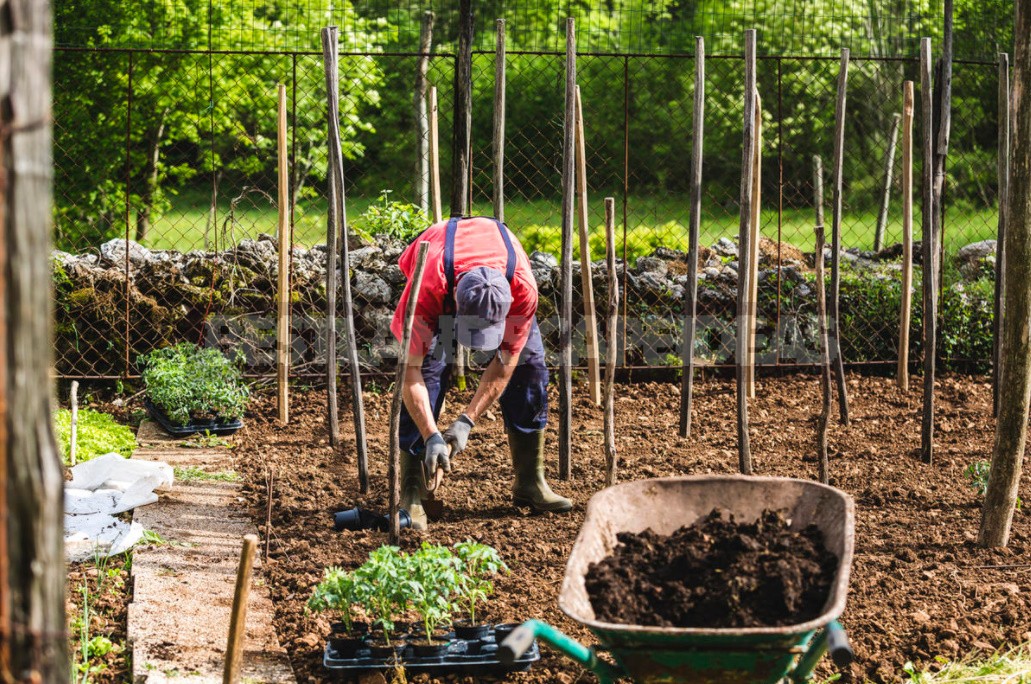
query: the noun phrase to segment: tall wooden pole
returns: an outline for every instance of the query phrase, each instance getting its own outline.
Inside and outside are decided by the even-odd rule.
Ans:
[[[238,568],[230,619],[229,633],[223,675],[223,684],[236,684],[240,682],[246,630],[246,621],[254,558],[258,539],[253,533],[244,536]]]
[[[1009,174],[1011,110],[1009,70],[1009,54],[999,53],[998,114],[998,155],[997,164],[998,186],[998,228],[996,258],[994,304],[993,357],[993,415],[998,416],[999,406],[999,381],[1001,376],[1003,359],[1000,352],[1004,317],[1006,252],[1005,247],[1006,217],[1006,199],[1008,195]]]
[[[338,398],[337,321],[338,310],[337,297],[337,256],[338,252],[337,237],[338,220],[336,214],[339,190],[336,186],[336,174],[332,172],[333,165],[330,160],[327,171],[328,196],[327,217],[326,312],[325,342],[326,356],[327,425],[331,448],[340,448],[340,438]],[[330,48],[330,41],[336,41],[335,29],[324,28],[321,33],[324,57],[332,50],[335,56],[335,48]],[[325,68],[327,92],[338,92],[338,87],[336,69]]]
[[[736,366],[739,468],[742,474],[752,474],[749,435],[747,373],[748,343],[748,299],[751,292],[750,273],[746,265],[750,249],[752,215],[753,171],[755,148],[754,128],[756,107],[756,33],[754,29],[745,30],[745,69],[743,143],[740,199],[739,262],[736,342]]]
[[[755,139],[752,172],[752,195],[749,249],[746,259],[739,259],[739,268],[747,268],[749,272],[750,293],[748,299],[748,334],[746,376],[747,392],[750,399],[756,397],[755,382],[755,368],[757,355],[756,344],[759,245],[761,233],[761,170],[762,148],[762,105],[758,90],[755,94],[755,120],[753,132]]]
[[[882,249],[890,205],[891,188],[893,179],[894,165],[900,121],[900,115],[896,112],[892,117],[889,135],[889,145],[886,152],[884,162],[884,182],[881,205],[876,226],[873,249],[878,252]]]
[[[459,0],[459,23],[458,48],[455,58],[453,128],[452,186],[450,211],[452,216],[463,216],[467,214],[470,189],[469,177],[472,116],[472,47],[474,28],[474,22],[471,0]]]
[[[838,394],[840,422],[845,425],[849,425],[849,411],[840,341],[840,265],[844,139],[849,50],[842,48],[837,89],[835,115],[834,168],[833,205],[831,248],[832,252],[831,267],[831,291],[828,305],[829,329],[830,359],[834,372]]]
[[[573,231],[575,196],[575,120],[576,50],[575,20],[568,17],[566,26],[565,103],[563,138],[562,193],[561,292],[559,316],[559,360],[560,370],[559,393],[559,477],[564,480],[571,478],[572,366],[571,332],[572,328],[572,277]]]
[[[704,127],[705,71],[705,53],[703,36],[696,36],[696,43],[691,174],[688,268],[688,286],[685,313],[685,337],[682,352],[683,373],[682,377],[679,430],[682,437],[690,436],[694,371],[694,353],[696,330],[698,267],[698,257],[700,233],[701,191]]]
[[[391,544],[398,544],[400,536],[399,505],[401,495],[399,429],[405,374],[409,356],[416,307],[420,291],[427,258],[429,243],[424,241],[419,244],[416,264],[411,279],[403,326],[403,331],[396,372],[390,418],[388,477],[390,489],[389,500],[389,531]]]
[[[815,273],[818,308],[818,337],[821,373],[821,391],[822,401],[817,434],[819,465],[819,481],[825,484],[829,482],[828,432],[831,408],[831,371],[828,351],[827,318],[823,250],[824,252],[824,226],[819,224],[815,228]],[[822,194],[822,182],[818,189]],[[818,201],[822,205],[822,196]]]
[[[934,164],[933,106],[931,46],[929,37],[921,40],[920,52],[923,140],[923,193],[922,228],[923,272],[922,276],[923,308],[924,393],[921,438],[921,454],[923,462],[930,463],[933,459],[933,451],[934,379],[936,346],[937,288],[935,264],[938,254],[935,236],[935,194],[933,190]]]
[[[1003,320],[1002,355],[1005,359],[1005,373],[1000,378],[1000,398],[994,450],[979,537],[980,545],[991,547],[1007,545],[1021,476],[1031,390],[1031,341],[1028,336],[1028,321],[1031,316],[1031,182],[1031,43],[1019,37],[1015,42],[1012,100],[1012,146],[1006,207],[1006,238],[1005,305],[1007,313]],[[1031,36],[1031,2],[1020,0],[1017,4],[1014,36]]]
[[[69,463],[74,467],[77,463],[77,445],[78,423],[78,389],[79,385],[78,381],[72,381],[70,389],[70,417],[69,440]]]
[[[505,19],[497,19],[496,25],[495,76],[492,147],[494,159],[493,196],[493,204],[494,216],[500,221],[504,222],[504,164],[505,130],[506,66]]]
[[[614,379],[617,351],[617,318],[619,303],[619,293],[618,274],[616,269],[615,222],[615,199],[608,196],[604,201],[605,211],[606,251],[606,264],[608,280],[608,303],[606,321],[606,368],[604,392],[604,443],[606,458],[606,485],[611,486],[616,483],[618,456],[615,443],[614,392]]]
[[[65,608],[65,569],[63,545],[63,474],[52,427],[52,328],[53,312],[50,263],[52,216],[51,99],[51,63],[52,55],[50,3],[31,0],[10,0],[5,8],[0,47],[0,98],[7,105],[0,109],[0,174],[4,182],[0,187],[0,630],[0,677],[8,681],[54,683],[69,681]]]
[[[592,264],[589,239],[586,151],[584,125],[580,87],[576,85],[575,90],[576,128],[575,132],[576,192],[577,217],[579,240],[582,296],[584,303],[584,330],[588,369],[588,381],[591,400],[596,406],[601,404],[600,358],[598,341],[595,300],[592,277]]]
[[[897,385],[904,393],[909,387],[909,331],[911,319],[913,238],[912,229],[913,194],[913,173],[912,138],[914,107],[914,81],[905,81],[903,92],[903,159],[902,182],[903,226],[902,242],[903,248],[901,306],[900,317],[897,376]]]
[[[286,86],[279,83],[278,90],[278,292],[277,359],[278,412],[279,422],[285,425],[289,420],[290,324],[290,272],[289,259],[292,246],[290,239],[289,202],[289,167],[288,158]]]
[[[429,164],[433,223],[439,223],[442,219],[439,158],[439,141],[437,87],[430,86],[429,91]]]
[[[434,14],[431,10],[423,13],[420,33],[419,56],[417,62],[413,100],[413,105],[416,128],[416,142],[417,156],[415,185],[416,191],[416,202],[424,213],[428,212],[430,203],[429,152],[429,144],[427,106],[427,77],[433,36]]]
[[[329,27],[323,30],[323,53],[326,72],[327,90],[327,111],[329,138],[328,171],[334,176],[333,185],[337,190],[334,205],[334,213],[337,223],[343,301],[343,318],[351,380],[353,414],[360,490],[363,494],[369,490],[368,465],[364,405],[354,322],[353,302],[349,270],[349,252],[346,210],[346,197],[339,125],[338,58],[337,27]],[[336,344],[335,337],[330,344]]]

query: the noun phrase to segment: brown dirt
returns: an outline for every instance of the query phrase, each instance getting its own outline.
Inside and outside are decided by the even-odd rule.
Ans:
[[[990,385],[981,378],[942,377],[938,393],[937,463],[930,467],[919,460],[921,390],[918,382],[903,396],[889,379],[849,376],[853,423],[848,429],[834,423],[831,430],[831,483],[856,497],[857,539],[848,604],[843,619],[859,659],[852,674],[878,681],[897,680],[907,659],[921,666],[933,665],[935,656],[951,657],[1031,639],[1031,520],[1025,511],[1016,513],[1009,549],[983,550],[975,546],[982,501],[962,472],[972,462],[990,457],[994,425],[990,408]],[[267,495],[265,468],[271,468],[274,480],[271,557],[266,567],[281,642],[290,650],[299,681],[328,681],[320,662],[323,644],[330,631],[328,619],[305,615],[304,604],[326,565],[356,566],[386,539],[380,532],[334,533],[330,514],[354,505],[386,510],[386,465],[389,394],[366,394],[371,474],[370,494],[358,493],[353,439],[345,440],[342,457],[327,445],[323,392],[293,392],[290,426],[275,426],[275,401],[270,396],[256,399],[234,452],[256,520],[264,526]],[[574,395],[572,482],[555,479],[557,421],[548,426],[551,480],[555,490],[575,501],[571,514],[529,516],[511,507],[509,459],[501,419],[482,418],[441,493],[448,507],[445,518],[423,534],[406,531],[402,545],[411,549],[423,539],[450,544],[470,537],[497,547],[514,572],[498,580],[489,618],[496,620],[542,619],[591,644],[591,634],[557,610],[557,596],[567,557],[581,524],[587,499],[603,486],[602,411],[588,402],[583,386]],[[617,385],[616,404],[620,478],[631,479],[737,471],[734,384],[719,380],[697,385],[692,437],[677,437],[679,388],[672,384]],[[820,404],[818,376],[797,375],[761,380],[751,408],[751,439],[755,473],[816,479],[815,420]],[[516,682],[593,681],[580,668],[546,648],[542,661],[529,673],[511,677]],[[352,433],[345,388],[340,388],[343,433]],[[451,394],[443,425],[461,409],[461,396]],[[1023,486],[1021,497],[1031,503],[1031,487]]]
[[[815,524],[793,532],[781,512],[765,510],[758,520],[738,523],[733,516],[715,508],[706,518],[664,536],[649,529],[639,534],[625,532],[617,534],[619,544],[612,555],[589,566],[584,582],[597,618],[608,622],[648,626],[726,628],[777,626],[803,623],[820,616],[838,567],[837,558],[825,548],[819,528]]]
[[[67,593],[66,610],[69,626],[69,651],[75,667],[83,663],[82,647],[80,637],[84,614],[83,607],[84,600],[88,597],[89,605],[88,638],[103,636],[111,640],[113,647],[105,656],[93,655],[89,661],[90,670],[89,681],[98,684],[110,684],[128,681],[130,677],[126,640],[127,612],[132,596],[129,574],[124,556],[117,556],[101,562],[100,567],[92,562],[74,563],[68,565],[66,589]],[[81,679],[84,669],[77,672],[76,679]]]

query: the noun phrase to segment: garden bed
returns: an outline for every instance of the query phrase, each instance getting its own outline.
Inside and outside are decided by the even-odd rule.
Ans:
[[[993,432],[990,386],[983,378],[947,376],[939,381],[937,463],[930,467],[919,462],[920,383],[901,397],[891,379],[849,376],[853,426],[831,425],[831,482],[856,498],[856,547],[848,605],[843,617],[858,658],[853,674],[878,681],[899,679],[909,659],[919,667],[933,665],[936,655],[949,658],[1031,639],[1031,517],[1017,512],[1009,549],[987,551],[975,547],[982,500],[964,473],[971,464],[990,457]],[[359,566],[386,538],[379,532],[333,532],[332,513],[354,505],[385,512],[388,394],[366,393],[371,477],[370,495],[358,494],[353,440],[346,439],[343,458],[327,445],[324,392],[294,392],[289,427],[277,427],[274,396],[254,400],[234,452],[258,525],[266,522],[267,472],[272,471],[274,489],[270,557],[264,571],[276,606],[276,625],[300,681],[331,681],[322,663],[329,619],[305,614],[305,603],[327,565]],[[588,402],[584,386],[574,396],[573,483],[551,480],[556,490],[575,501],[572,514],[533,516],[512,509],[509,490],[511,468],[500,415],[479,420],[468,449],[458,458],[441,494],[449,510],[426,534],[404,531],[402,547],[410,551],[423,539],[448,545],[470,538],[496,546],[513,572],[498,579],[487,619],[497,622],[540,617],[588,643],[591,634],[558,611],[557,596],[569,551],[582,522],[586,500],[603,485],[602,412]],[[679,387],[669,383],[617,386],[617,435],[621,477],[630,478],[737,471],[734,383],[713,380],[696,386],[694,431],[690,440],[677,437]],[[751,404],[753,463],[757,474],[815,478],[815,412],[820,403],[817,375],[760,379],[757,399]],[[575,664],[546,648],[531,672],[511,675],[514,682],[590,681]],[[341,426],[350,434],[349,388],[341,388]],[[452,393],[443,425],[461,409],[460,396]],[[550,454],[555,457],[556,411],[549,426]],[[1021,490],[1023,501],[1031,501],[1031,486]]]

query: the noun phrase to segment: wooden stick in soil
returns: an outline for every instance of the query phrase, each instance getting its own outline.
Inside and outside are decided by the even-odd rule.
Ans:
[[[427,110],[427,74],[432,43],[434,16],[433,11],[424,11],[422,19],[420,37],[419,55],[417,63],[413,101],[413,105],[416,128],[417,159],[416,188],[417,204],[424,213],[429,211],[429,148]]]
[[[451,216],[464,216],[467,212],[470,187],[469,178],[472,117],[471,111],[472,85],[472,72],[473,13],[471,0],[459,0],[458,50],[455,56],[455,66],[453,86],[454,97],[453,126],[452,186],[450,212]]]
[[[931,67],[931,42],[929,38],[922,38],[920,46],[920,63],[923,146],[923,151],[922,266],[924,382],[924,393],[921,435],[921,454],[923,462],[930,462],[933,458],[933,450],[930,446],[933,440],[933,422],[934,400],[933,386],[937,306],[937,292],[934,263],[937,255],[934,238],[935,195],[933,190],[934,158],[933,131],[933,97]]]
[[[287,111],[286,88],[285,84],[279,84],[278,89],[278,291],[277,360],[278,416],[280,424],[286,425],[289,421],[289,381],[290,359],[289,353],[290,339],[290,286],[289,259],[291,247],[290,238],[289,207],[289,174],[287,132]]]
[[[1000,379],[1000,398],[993,456],[978,542],[985,547],[1007,546],[1020,482],[1026,438],[1031,378],[1031,344],[1027,332],[1027,315],[1031,307],[1031,216],[1031,80],[1031,44],[1026,40],[1017,40],[1014,56],[1012,134],[1006,214],[1006,236],[1005,306],[1011,314],[1004,317],[1002,335],[1002,356],[1005,360],[1005,372]],[[1031,8],[1027,1],[1017,2],[1015,36],[1031,36]]]
[[[840,313],[840,265],[844,139],[847,82],[850,50],[842,47],[836,98],[834,152],[834,177],[832,214],[831,259],[831,291],[828,306],[828,324],[830,361],[833,367],[838,396],[840,421],[844,425],[849,425],[849,411],[843,361],[841,352],[839,323]]]
[[[619,302],[619,287],[615,261],[616,257],[615,234],[615,200],[611,196],[604,199],[605,213],[606,245],[606,262],[608,281],[608,303],[606,323],[606,368],[604,388],[604,446],[606,458],[606,485],[611,486],[616,483],[618,455],[615,444],[614,391],[614,379],[617,351],[617,317]]]
[[[575,145],[577,197],[577,217],[578,221],[582,293],[584,304],[585,345],[587,356],[589,389],[592,402],[596,405],[601,405],[600,361],[594,292],[593,287],[591,257],[589,242],[589,227],[587,203],[587,174],[584,123],[580,88],[578,84],[575,88],[576,122]]]
[[[337,190],[334,206],[334,214],[336,218],[344,309],[343,315],[352,393],[353,412],[360,491],[366,494],[369,485],[364,406],[361,382],[361,372],[357,351],[352,294],[349,273],[349,254],[345,188],[339,125],[338,52],[337,32],[336,26],[324,29],[323,48],[327,87],[327,109],[329,133],[328,168],[334,176],[334,183]]]
[[[757,314],[759,245],[761,233],[761,169],[762,147],[762,108],[759,94],[757,90],[755,94],[754,159],[752,170],[752,189],[750,248],[746,260],[739,258],[739,269],[747,267],[749,273],[750,293],[748,299],[748,325],[747,370],[746,380],[749,399],[755,398],[755,370],[757,353],[756,346],[756,324]]]
[[[272,515],[274,484],[274,470],[268,466],[265,471],[266,487],[267,491],[266,522],[264,534],[265,538],[264,556],[264,560],[267,561],[270,553],[270,544],[272,533]]]
[[[822,406],[818,424],[819,478],[822,483],[827,484],[829,479],[828,429],[831,409],[831,373],[828,350],[827,321],[824,270],[824,259],[815,258],[815,268],[818,308],[818,332],[820,352]],[[824,226],[818,224],[815,228],[816,242],[816,255],[822,255],[824,246]]]
[[[993,415],[998,416],[999,408],[999,379],[1001,375],[1003,358],[1000,353],[1004,315],[1006,254],[1005,249],[1006,199],[1008,195],[1011,114],[1010,103],[1009,55],[1005,53],[999,53],[998,130],[998,160],[997,164],[999,205],[994,304],[993,356]]]
[[[897,385],[904,393],[909,389],[909,331],[911,316],[912,284],[912,252],[913,248],[912,231],[913,168],[912,161],[912,136],[914,105],[914,81],[905,81],[903,91],[903,131],[902,135],[903,155],[902,182],[903,225],[902,242],[903,246],[901,308],[900,315],[900,333],[898,351]]]
[[[884,163],[884,184],[881,205],[875,232],[874,245],[874,251],[880,251],[883,247],[883,240],[887,222],[890,203],[890,196],[893,177],[895,156],[901,115],[894,113],[892,119],[889,136],[889,145],[886,152]]]
[[[76,465],[77,461],[77,435],[78,413],[78,389],[79,385],[78,381],[72,381],[70,389],[70,421],[69,444],[69,461],[72,466]]]
[[[246,632],[246,619],[254,557],[258,539],[256,535],[249,534],[244,536],[236,581],[225,661],[224,665],[223,684],[235,684],[240,681],[242,657]]]
[[[433,223],[439,223],[442,219],[441,195],[440,186],[438,113],[437,89],[434,85],[429,88],[429,162]]]
[[[325,339],[326,359],[327,425],[330,446],[336,450],[340,445],[338,394],[337,319],[338,312],[337,295],[337,250],[337,224],[336,209],[338,204],[337,197],[339,190],[336,186],[336,174],[332,172],[331,164],[327,176],[328,193],[327,214],[326,315]],[[336,73],[326,69],[327,92],[335,92],[338,86],[336,82],[330,83],[330,79],[336,77]],[[328,29],[323,29],[322,33],[323,47],[326,48],[326,40],[336,40],[328,36]]]
[[[407,303],[405,311],[401,344],[399,352],[391,407],[390,422],[388,479],[390,486],[389,509],[389,531],[391,544],[398,544],[400,536],[399,506],[401,493],[400,472],[399,424],[403,397],[404,378],[409,355],[415,313],[426,263],[429,243],[424,241],[419,244],[416,264],[411,278]]]
[[[506,68],[505,19],[496,19],[495,76],[492,150],[494,159],[493,194],[493,204],[494,216],[500,221],[504,222],[504,171],[505,125]]]
[[[700,220],[703,134],[704,130],[705,64],[704,39],[697,35],[696,44],[691,174],[688,268],[688,287],[685,314],[685,338],[682,353],[682,374],[679,433],[682,438],[690,436],[693,389],[694,353],[696,329],[698,268],[698,254],[700,234]],[[610,278],[615,275],[610,270]]]
[[[752,214],[752,195],[753,187],[752,169],[755,159],[755,142],[754,129],[756,106],[755,98],[756,88],[756,33],[754,29],[745,30],[745,65],[743,142],[740,199],[739,264],[736,341],[736,356],[737,416],[739,468],[742,474],[752,474],[749,435],[747,381],[748,331],[748,298],[750,294],[749,270],[744,264],[750,249]]]
[[[575,167],[574,161],[575,131],[576,42],[574,18],[568,18],[566,26],[566,71],[563,143],[562,188],[561,291],[559,318],[559,360],[560,370],[559,393],[559,478],[567,481],[571,475],[572,363],[571,331],[572,325],[572,283],[573,229],[575,197],[574,193]]]

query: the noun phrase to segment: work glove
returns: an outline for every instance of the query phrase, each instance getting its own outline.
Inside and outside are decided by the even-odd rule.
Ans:
[[[425,443],[425,451],[423,459],[423,464],[425,480],[428,484],[432,482],[438,467],[443,468],[446,473],[451,471],[449,458],[450,454],[450,447],[439,432],[435,432]]]
[[[466,448],[470,432],[474,426],[473,422],[464,412],[443,434],[444,439],[452,448],[452,453],[456,455],[461,452]]]

